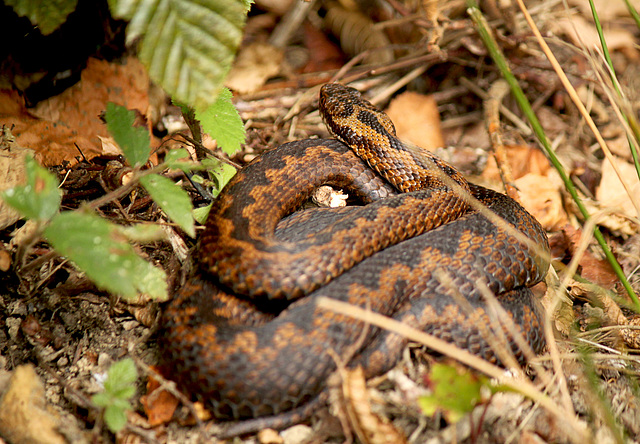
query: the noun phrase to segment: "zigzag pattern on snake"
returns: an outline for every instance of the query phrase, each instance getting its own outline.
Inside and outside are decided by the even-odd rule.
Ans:
[[[341,140],[303,140],[285,144],[256,158],[233,178],[213,205],[200,246],[201,272],[178,291],[163,315],[161,341],[166,376],[176,381],[181,389],[204,402],[216,418],[233,421],[256,418],[232,430],[229,434],[247,432],[263,426],[279,427],[303,419],[325,394],[327,377],[337,368],[328,350],[342,356],[366,332],[349,365],[362,365],[368,378],[394,367],[407,340],[373,327],[365,329],[361,322],[315,307],[316,298],[325,296],[368,308],[435,335],[496,363],[498,359],[478,328],[490,322],[478,283],[482,281],[496,296],[536,354],[545,348],[539,303],[528,288],[543,279],[548,267],[548,238],[537,221],[510,197],[467,182],[455,169],[433,155],[399,142],[390,119],[361,97],[356,90],[337,84],[326,84],[321,91],[320,108],[326,124]],[[316,187],[326,184],[345,189],[360,205],[337,209],[315,209],[297,212]],[[468,204],[467,192],[507,224],[495,224]],[[507,331],[511,349],[519,360],[524,359],[521,351]],[[523,242],[510,227],[529,238],[537,248]],[[461,307],[455,294],[461,294],[467,302]]]

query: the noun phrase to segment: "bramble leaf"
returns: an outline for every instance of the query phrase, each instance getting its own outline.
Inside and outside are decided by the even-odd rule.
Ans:
[[[216,100],[241,40],[249,2],[234,0],[149,0],[145,1],[129,0],[109,0],[109,5],[114,17],[130,20],[127,30],[127,43],[139,42],[139,58],[148,69],[150,77],[176,99],[198,108],[207,107]]]
[[[216,101],[206,109],[200,110],[196,107],[196,117],[201,123],[203,130],[216,140],[217,144],[226,154],[231,155],[238,151],[241,145],[245,140],[245,130],[241,119],[231,100],[232,94],[227,88],[223,88]]]
[[[138,256],[117,226],[93,214],[77,212],[63,212],[52,219],[50,224],[45,228],[45,236],[59,253],[68,257],[96,283],[99,287],[127,298],[133,298],[140,292],[161,300],[167,299],[167,287],[165,272],[151,265]]]
[[[122,150],[127,160],[132,167],[140,166],[146,163],[149,157],[150,151],[150,139],[149,134],[146,128],[134,126],[135,118],[135,112],[128,110],[124,107],[108,102],[105,116],[108,131]]]
[[[58,182],[54,175],[44,168],[40,166],[32,156],[26,156],[25,161],[26,184],[8,189],[0,194],[0,195],[5,202],[17,210],[26,218],[43,222],[49,220],[59,211],[62,194],[58,187]]]
[[[431,416],[438,410],[442,410],[444,415],[450,423],[456,423],[466,414],[472,411],[478,403],[482,402],[491,391],[489,379],[465,368],[443,364],[433,364],[428,377],[428,384],[432,390],[432,395],[420,397],[418,402],[425,415]]]
[[[140,177],[140,182],[149,193],[153,199],[167,215],[168,217],[176,223],[191,237],[195,237],[195,228],[193,218],[191,214],[192,208],[191,201],[187,193],[168,178],[154,174]]]
[[[51,0],[47,1],[27,0],[5,0],[5,3],[13,8],[18,15],[28,17],[31,22],[34,26],[38,27],[43,36],[50,34],[61,26],[67,19],[68,15],[76,9],[78,0]]]

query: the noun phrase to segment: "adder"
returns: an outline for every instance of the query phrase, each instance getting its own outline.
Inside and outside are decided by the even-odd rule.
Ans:
[[[491,324],[479,281],[494,293],[529,346],[538,354],[545,348],[540,305],[529,288],[544,278],[548,265],[548,238],[539,223],[511,197],[467,182],[457,170],[430,153],[402,143],[396,136],[392,121],[352,88],[335,83],[324,85],[320,93],[320,113],[337,140],[310,139],[291,142],[263,154],[236,174],[213,205],[199,246],[200,273],[181,287],[164,313],[160,338],[165,372],[185,392],[204,403],[216,419],[236,421],[226,429],[226,436],[254,431],[263,427],[283,427],[305,419],[326,397],[326,380],[337,367],[329,352],[350,357],[348,366],[363,366],[367,378],[381,374],[396,365],[407,339],[316,306],[317,297],[326,296],[379,312],[444,339],[495,363],[500,361],[479,328]],[[345,189],[357,204],[339,209],[299,209],[320,184]],[[526,358],[506,325],[507,346],[522,363]],[[505,223],[497,223],[472,202],[478,202]]]

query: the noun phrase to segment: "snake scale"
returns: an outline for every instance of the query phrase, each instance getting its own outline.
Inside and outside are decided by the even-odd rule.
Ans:
[[[160,339],[166,376],[176,381],[181,389],[203,402],[217,419],[239,421],[227,429],[227,435],[249,432],[264,426],[281,427],[304,419],[326,396],[326,379],[337,368],[329,350],[345,357],[357,343],[349,365],[362,365],[368,378],[394,367],[407,341],[395,334],[363,325],[360,321],[316,307],[317,297],[324,296],[366,307],[451,342],[495,363],[500,361],[478,327],[490,324],[486,303],[477,283],[481,281],[492,291],[536,354],[545,347],[539,303],[528,288],[543,279],[548,267],[548,240],[540,224],[515,201],[504,195],[467,182],[458,171],[430,153],[404,144],[397,139],[392,121],[352,88],[333,83],[322,86],[319,109],[328,128],[339,140],[302,140],[288,143],[261,155],[236,174],[213,204],[199,247],[200,273],[179,290],[163,315]],[[310,209],[296,212],[320,184],[343,188],[359,204],[337,209]],[[470,204],[469,194],[506,223],[497,223]],[[517,359],[524,360],[522,352],[510,335],[508,343]]]

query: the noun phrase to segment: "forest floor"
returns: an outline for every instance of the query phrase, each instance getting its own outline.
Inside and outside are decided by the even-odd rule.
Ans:
[[[245,145],[227,159],[239,166],[285,142],[313,137],[330,137],[316,109],[319,86],[330,81],[349,82],[390,115],[400,138],[432,151],[464,173],[469,180],[510,194],[541,222],[550,239],[553,267],[546,282],[534,288],[548,312],[550,351],[536,359],[526,377],[516,372],[502,375],[532,390],[480,390],[481,401],[458,419],[443,403],[434,415],[425,414],[420,400],[433,394],[433,363],[446,362],[467,385],[477,377],[448,358],[434,358],[422,344],[411,344],[394,370],[366,383],[357,371],[343,370],[332,384],[329,408],[320,410],[311,420],[281,432],[267,430],[235,441],[269,443],[328,442],[562,442],[640,442],[640,323],[634,305],[556,170],[515,102],[461,2],[449,2],[438,12],[418,12],[392,1],[369,10],[350,10],[333,3],[314,4],[294,25],[281,19],[288,7],[267,1],[255,5],[247,23],[241,52],[226,84],[234,91],[234,103],[248,131]],[[34,234],[34,225],[20,220],[0,200],[0,395],[0,412],[22,403],[28,413],[0,416],[0,443],[5,442],[210,442],[216,434],[211,420],[198,425],[185,405],[171,395],[149,394],[160,353],[155,342],[162,303],[144,297],[125,301],[97,288],[88,278]],[[511,69],[532,106],[555,153],[636,294],[640,293],[640,184],[620,110],[639,117],[640,32],[622,2],[596,2],[623,97],[611,103],[615,93],[601,57],[592,49],[600,45],[587,2],[545,0],[529,6],[534,20],[602,137],[602,144],[574,104],[515,3],[506,9],[487,7],[485,13]],[[63,183],[63,210],[73,209],[117,189],[125,170],[110,163],[121,156],[100,117],[109,101],[137,111],[143,124],[153,131],[151,163],[158,163],[173,148],[189,147],[189,132],[177,108],[149,79],[140,61],[115,37],[96,54],[80,54],[71,71],[77,78],[63,89],[50,79],[63,70],[57,65],[34,67],[15,54],[27,54],[30,48],[16,44],[0,75],[0,191],[17,184],[25,153],[31,153]],[[162,211],[138,189],[99,209],[100,216],[121,224],[159,222],[167,227],[167,239],[135,245],[138,254],[167,272],[170,288],[176,288],[192,266],[195,241],[163,220]],[[128,356],[134,359],[140,377],[125,428],[113,435],[91,397],[102,390],[108,368]],[[109,22],[116,36],[122,36],[123,26]],[[216,143],[205,136],[203,146],[215,151]],[[290,36],[284,43],[272,41],[276,33]]]

